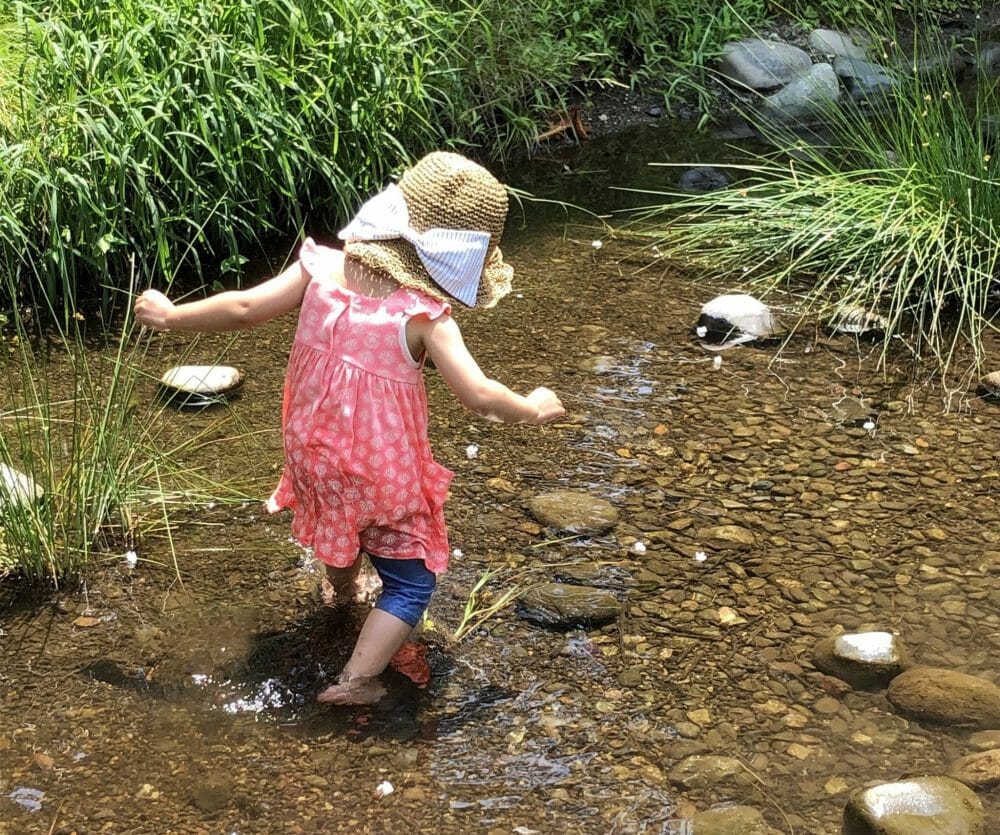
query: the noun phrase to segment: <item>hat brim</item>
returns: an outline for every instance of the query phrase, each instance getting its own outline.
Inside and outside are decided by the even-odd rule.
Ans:
[[[401,285],[419,290],[436,299],[478,309],[491,308],[512,291],[513,268],[504,261],[499,247],[493,247],[487,257],[474,305],[469,305],[450,295],[435,283],[424,267],[413,247],[401,238],[381,241],[352,241],[344,245],[345,254],[373,269],[386,272]]]

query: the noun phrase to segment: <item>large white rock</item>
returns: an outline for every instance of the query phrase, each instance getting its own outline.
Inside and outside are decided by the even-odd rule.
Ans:
[[[43,489],[35,483],[31,477],[16,470],[0,462],[0,509],[9,501],[16,505],[24,505],[41,498],[44,493]]]
[[[236,368],[216,365],[210,366],[189,365],[174,367],[165,372],[159,381],[163,387],[182,393],[209,396],[219,395],[237,387],[241,381],[241,374]]]
[[[699,318],[694,330],[699,338],[732,345],[757,339],[772,337],[778,335],[779,329],[769,307],[755,297],[744,294],[726,294],[714,298],[702,307]]]

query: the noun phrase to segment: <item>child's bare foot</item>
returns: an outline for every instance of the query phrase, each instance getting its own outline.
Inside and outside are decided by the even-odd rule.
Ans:
[[[386,693],[385,687],[378,681],[377,677],[359,677],[339,682],[320,692],[317,697],[317,701],[324,703],[347,705],[364,705],[377,703]]]

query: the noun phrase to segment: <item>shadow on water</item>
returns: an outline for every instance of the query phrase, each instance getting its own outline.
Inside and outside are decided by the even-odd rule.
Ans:
[[[428,710],[435,690],[444,686],[454,669],[454,662],[436,646],[430,644],[428,657],[433,683],[432,689],[421,688],[402,674],[389,669],[384,676],[388,694],[372,707],[334,708],[318,703],[315,696],[332,682],[335,673],[347,659],[343,634],[360,630],[360,617],[322,609],[294,621],[279,631],[257,632],[250,637],[247,655],[213,667],[219,656],[203,652],[206,644],[218,645],[226,628],[210,630],[215,638],[199,642],[198,651],[187,655],[177,646],[169,658],[138,665],[106,657],[87,662],[80,671],[83,676],[151,700],[162,702],[194,714],[213,714],[268,722],[304,739],[333,736],[362,741],[371,737],[396,740],[427,739],[451,733],[468,723],[485,720],[498,705],[513,698],[512,692],[490,684],[467,695],[460,708],[443,719]]]

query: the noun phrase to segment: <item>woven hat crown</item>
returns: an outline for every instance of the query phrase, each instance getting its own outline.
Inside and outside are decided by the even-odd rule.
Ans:
[[[404,239],[349,241],[345,244],[345,253],[366,266],[386,272],[402,285],[417,289],[443,301],[458,301],[467,307],[490,308],[511,291],[512,267],[505,262],[498,246],[507,215],[508,199],[506,189],[490,172],[476,163],[456,153],[438,151],[428,154],[402,175],[398,184],[406,204],[409,226],[419,234],[434,228],[484,232],[490,235],[489,246],[475,302],[472,306],[450,296],[430,276],[413,246]]]
[[[432,152],[404,173],[398,184],[406,200],[411,226],[420,233],[434,227],[489,232],[491,247],[496,246],[502,233],[508,209],[507,190],[485,168],[458,154],[447,152]]]

